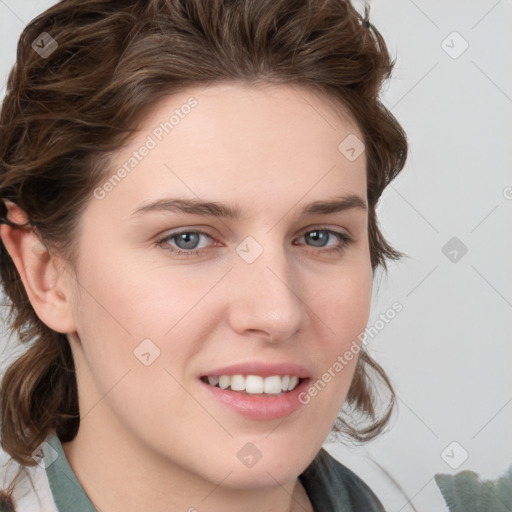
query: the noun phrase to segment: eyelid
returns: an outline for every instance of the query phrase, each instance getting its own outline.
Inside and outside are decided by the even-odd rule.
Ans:
[[[215,240],[215,236],[210,233],[199,226],[191,226],[189,227],[177,228],[168,232],[165,231],[155,237],[159,239],[159,240],[168,239],[183,233],[193,233],[202,234]],[[345,236],[353,240],[353,238],[349,231],[345,228],[342,228],[338,226],[334,227],[326,225],[313,224],[301,229],[296,237],[301,237],[305,234],[315,230],[331,232],[333,234],[337,234]]]
[[[306,227],[301,230],[299,236],[303,236],[306,233],[317,230],[322,231],[327,231],[340,234],[352,238],[352,236],[348,230],[339,226],[335,226],[318,224],[313,224]]]
[[[348,233],[340,227],[333,228],[328,226],[316,225],[311,225],[302,229],[293,241],[293,246],[302,245],[320,254],[318,255],[332,253],[341,253],[345,251],[348,245],[354,242],[354,239],[350,233]],[[196,255],[216,245],[192,249],[182,249],[173,247],[165,242],[184,233],[194,233],[200,235],[204,235],[215,242],[215,237],[206,231],[201,229],[197,226],[192,227],[182,227],[157,237],[156,245],[166,250],[175,255]],[[307,244],[296,244],[295,240],[302,238],[306,234],[314,231],[324,231],[328,233],[337,240],[336,244],[323,247],[308,246]],[[165,244],[167,247],[161,247]]]
[[[215,237],[206,231],[200,229],[190,228],[179,228],[178,230],[167,233],[157,236],[156,242],[157,246],[162,244],[168,240],[170,240],[184,233],[194,233],[199,235],[203,235],[215,241]],[[207,248],[193,249],[185,250],[183,249],[175,248],[174,251],[180,251],[193,253],[195,251],[201,251]],[[174,249],[168,249],[172,252]]]

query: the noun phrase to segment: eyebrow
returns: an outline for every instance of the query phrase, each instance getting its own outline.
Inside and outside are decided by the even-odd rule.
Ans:
[[[233,205],[212,201],[205,201],[193,198],[189,199],[169,198],[163,198],[137,208],[129,216],[138,216],[150,212],[169,211],[173,212],[234,219],[239,219],[241,215],[242,209],[237,205]],[[359,209],[363,211],[367,211],[367,206],[364,200],[360,196],[353,194],[342,196],[327,200],[320,200],[309,203],[300,211],[300,217],[316,214],[332,214],[355,209]]]

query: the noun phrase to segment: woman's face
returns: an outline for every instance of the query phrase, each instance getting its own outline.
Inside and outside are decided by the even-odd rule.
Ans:
[[[77,331],[70,334],[77,371],[81,414],[80,434],[96,435],[114,455],[174,468],[231,488],[255,487],[293,480],[307,467],[324,442],[345,399],[357,361],[353,342],[366,326],[370,309],[372,278],[367,229],[366,158],[360,147],[362,136],[351,117],[334,114],[332,104],[305,89],[287,86],[249,86],[225,83],[180,93],[161,101],[141,125],[130,145],[115,155],[111,173],[95,191],[81,219],[73,314]],[[312,203],[337,202],[351,195],[347,208],[319,207],[305,211]],[[352,346],[353,359],[336,365]],[[314,382],[321,382],[314,397],[307,392]],[[294,377],[300,377],[297,389],[284,393],[282,388],[296,385]],[[198,206],[201,201],[215,205]]]

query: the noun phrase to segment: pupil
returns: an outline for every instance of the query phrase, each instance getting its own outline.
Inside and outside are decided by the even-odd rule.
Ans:
[[[320,231],[316,230],[309,233],[309,239],[316,243],[313,244],[313,245],[321,247],[321,246],[325,245],[326,239],[326,235],[327,235],[324,231]]]
[[[178,237],[176,242],[178,246],[182,249],[194,249],[196,244],[197,244],[199,238],[197,233],[182,233],[176,236]],[[184,242],[186,246],[181,246],[179,242]]]

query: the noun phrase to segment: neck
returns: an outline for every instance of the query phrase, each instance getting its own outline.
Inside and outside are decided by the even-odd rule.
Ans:
[[[162,457],[130,435],[124,430],[99,426],[84,417],[77,435],[71,442],[61,444],[71,467],[95,508],[104,512],[137,512],[141,510],[151,510],[155,512],[185,511],[192,512],[238,512],[242,510],[249,512],[309,512],[313,510],[306,493],[299,479],[266,487],[236,488],[230,487],[230,471],[226,470],[226,475],[220,475],[217,481],[208,480]]]

